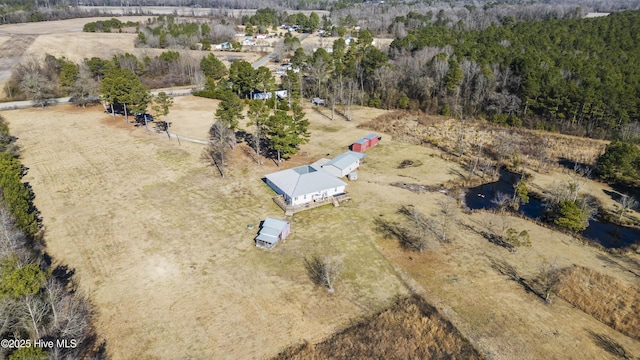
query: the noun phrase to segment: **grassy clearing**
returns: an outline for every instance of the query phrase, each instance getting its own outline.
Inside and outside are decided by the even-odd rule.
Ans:
[[[273,360],[286,359],[445,359],[479,359],[483,358],[455,328],[452,324],[441,316],[436,309],[417,295],[399,298],[393,306],[381,312],[369,317],[322,342],[317,344],[306,343],[300,346],[296,346],[286,349]]]
[[[618,331],[636,339],[640,339],[640,289],[623,284],[611,277],[588,268],[581,266],[574,266],[565,270],[559,288],[558,295],[568,302]]]

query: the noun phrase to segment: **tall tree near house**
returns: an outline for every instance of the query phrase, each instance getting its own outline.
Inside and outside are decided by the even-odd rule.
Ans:
[[[317,13],[313,12],[309,15],[308,25],[307,29],[311,32],[313,33],[313,32],[317,31],[320,23],[320,18]]]
[[[225,122],[230,129],[235,132],[239,124],[239,120],[243,118],[242,112],[244,108],[244,104],[240,98],[234,93],[230,91],[227,91],[222,94],[222,99],[215,113],[215,117],[217,120]]]
[[[218,120],[211,127],[209,132],[210,134],[210,143],[205,152],[205,157],[216,166],[222,178],[225,178],[225,169],[229,154],[229,149],[234,149],[236,140],[234,131],[224,121]]]
[[[298,144],[303,144],[307,143],[310,135],[308,131],[309,121],[305,118],[305,114],[302,107],[299,103],[295,102],[291,104],[291,109],[293,114],[292,116],[293,132],[295,136],[298,140]]]
[[[154,115],[158,118],[163,119],[170,113],[170,109],[173,105],[173,99],[164,92],[160,92],[155,96],[153,97],[153,101],[152,110],[154,111]]]
[[[282,80],[282,84],[286,87],[288,95],[289,103],[290,107],[292,102],[300,102],[302,98],[302,82],[300,78],[299,73],[294,72],[294,71],[290,69],[286,71],[285,77]]]
[[[261,152],[261,143],[263,136],[266,124],[269,118],[270,111],[265,101],[259,100],[251,100],[249,104],[249,110],[247,111],[247,115],[251,121],[246,125],[248,126],[255,125],[254,143],[254,147],[256,152],[257,160],[258,164],[262,165]]]
[[[229,71],[229,79],[233,84],[233,89],[237,94],[237,95],[245,98],[254,90],[256,82],[255,83],[256,76],[255,71],[251,64],[245,61],[236,61],[231,64]]]
[[[255,85],[258,90],[265,94],[275,90],[276,88],[275,78],[271,72],[266,66],[261,66],[256,69],[254,74],[255,78]]]
[[[307,60],[307,57],[305,52],[303,48],[302,47],[298,47],[295,51],[291,59],[291,65],[296,68],[301,69],[304,64]]]
[[[163,120],[169,114],[171,106],[173,105],[173,99],[164,92],[160,92],[155,96],[153,98],[153,103],[151,107],[154,114],[157,120]],[[144,124],[148,130],[147,119],[145,114]]]
[[[129,69],[117,68],[113,67],[107,71],[101,85],[100,90],[101,98],[110,104],[112,113],[115,119],[113,104],[123,105],[125,112],[125,119],[128,123],[128,115],[131,110],[139,112],[146,112],[146,108],[150,101],[151,97],[149,91],[133,72]]]
[[[297,150],[296,146],[300,143],[295,134],[293,119],[286,111],[280,110],[276,110],[268,119],[266,126],[267,129],[266,134],[269,140],[270,147],[277,152],[277,164],[279,167],[283,157],[284,158],[288,158],[290,154],[294,154]]]
[[[224,64],[214,54],[210,54],[200,60],[200,67],[204,74],[207,78],[211,78],[216,82],[227,76],[228,70]]]

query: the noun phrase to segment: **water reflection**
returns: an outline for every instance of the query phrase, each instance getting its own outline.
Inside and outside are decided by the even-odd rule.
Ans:
[[[635,243],[640,243],[640,229],[621,226],[607,221],[603,218],[598,216],[589,222],[589,226],[580,234],[584,237],[595,241],[607,248],[623,248]],[[497,209],[498,205],[492,202],[498,192],[513,196],[514,192],[513,185],[519,181],[520,175],[501,169],[499,181],[485,184],[469,189],[466,196],[466,203],[469,208],[473,210],[478,209]],[[520,206],[518,212],[529,218],[541,220],[544,216],[546,206],[541,200],[530,196],[529,202]]]

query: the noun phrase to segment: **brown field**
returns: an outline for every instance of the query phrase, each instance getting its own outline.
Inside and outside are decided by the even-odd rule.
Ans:
[[[246,228],[267,216],[283,217],[281,210],[271,201],[272,191],[259,179],[277,169],[271,160],[258,167],[244,143],[235,150],[227,178],[221,180],[215,170],[201,160],[202,145],[177,140],[125,124],[121,116],[113,119],[96,107],[83,110],[63,104],[54,108],[5,111],[29,172],[25,178],[33,187],[46,230],[47,249],[57,261],[74,267],[82,289],[89,293],[98,310],[97,327],[113,358],[260,358],[273,356],[294,344],[322,342],[367,315],[383,312],[397,296],[409,294],[406,284],[431,304],[484,356],[498,359],[557,358],[598,359],[610,356],[593,334],[611,339],[637,357],[640,352],[640,344],[558,298],[550,306],[491,268],[491,259],[504,259],[526,278],[532,278],[543,261],[589,267],[630,287],[638,282],[640,256],[636,254],[613,256],[574,239],[520,219],[488,213],[459,214],[452,243],[432,242],[424,254],[410,253],[376,232],[373,218],[394,219],[399,206],[412,204],[426,215],[436,212],[441,193],[417,194],[388,184],[395,182],[416,182],[432,186],[456,179],[461,169],[456,163],[441,159],[439,150],[394,140],[391,135],[383,132],[381,144],[368,151],[358,181],[348,184],[353,199],[337,208],[330,206],[299,213],[292,217],[292,236],[272,251],[257,250],[252,243],[257,231]],[[353,121],[327,120],[328,109],[306,108],[311,124],[311,140],[285,167],[339,154],[354,140],[371,132],[357,126],[384,113],[375,109],[357,109]],[[172,132],[205,140],[217,104],[214,100],[178,96],[167,120],[173,122]],[[310,283],[301,258],[313,254],[341,255],[345,267],[332,295]],[[528,229],[533,245],[515,254],[489,243],[475,231],[504,223],[519,230]],[[418,161],[420,165],[399,170],[398,164],[406,159]]]
[[[611,277],[581,266],[574,266],[565,271],[557,294],[568,302],[622,333],[634,338],[640,341],[640,289],[623,284]]]
[[[481,356],[494,359],[606,359],[613,354],[640,357],[640,342],[637,338],[637,289],[640,273],[640,254],[612,255],[565,235],[521,219],[490,213],[457,214],[450,244],[431,241],[424,254],[408,252],[376,231],[374,219],[401,220],[396,210],[403,205],[413,205],[425,215],[438,214],[437,202],[446,195],[436,192],[415,193],[389,184],[407,182],[437,188],[442,183],[460,180],[463,168],[440,150],[420,144],[428,140],[446,148],[456,136],[456,123],[435,115],[407,121],[380,109],[356,108],[353,121],[328,120],[329,109],[305,107],[311,124],[311,139],[284,167],[304,164],[342,153],[352,141],[373,131],[362,125],[377,117],[382,143],[368,151],[358,179],[346,187],[353,199],[337,208],[327,206],[296,214],[291,219],[292,235],[271,252],[254,248],[255,226],[267,216],[285,217],[271,199],[274,194],[260,178],[278,169],[271,159],[259,167],[246,143],[236,147],[225,180],[201,159],[203,145],[177,140],[125,123],[122,117],[112,119],[98,107],[78,109],[70,105],[3,112],[22,151],[22,161],[29,170],[25,178],[36,194],[35,203],[42,215],[48,251],[57,263],[73,267],[81,289],[88,293],[97,309],[96,327],[113,359],[234,359],[269,358],[289,349],[291,356],[329,358],[341,354],[348,358],[350,349],[392,351],[384,347],[366,349],[361,340],[404,347],[397,354],[422,357],[416,338],[429,344],[435,357],[471,357],[470,343]],[[84,34],[80,29],[92,19],[0,26],[0,86],[23,56],[43,56],[48,53],[78,61],[91,56],[109,57],[118,52],[154,55],[162,50],[134,49],[132,34]],[[614,304],[583,291],[584,277],[565,278],[569,295],[561,293],[550,306],[492,268],[491,263],[497,259],[512,265],[524,279],[534,278],[543,262],[592,271],[621,289],[631,289],[616,296],[619,313],[611,314]],[[177,97],[168,119],[173,133],[197,139],[206,139],[218,101],[193,97]],[[340,255],[345,267],[332,295],[310,283],[302,258],[313,254]],[[552,138],[551,157],[590,163],[604,148],[606,142],[537,133]],[[513,253],[489,243],[477,231],[507,227],[530,232],[532,246]],[[534,183],[541,190],[567,180],[570,175],[553,165],[537,173],[535,159],[528,159]],[[502,135],[502,128],[471,127],[465,146]],[[589,180],[583,189],[613,208],[609,186]],[[239,57],[254,62],[260,53],[216,53],[225,62]],[[397,335],[410,329],[416,334],[413,342]],[[398,169],[402,160],[413,160],[418,166]],[[315,47],[318,38],[310,35],[303,43]],[[631,324],[631,330],[621,327],[616,324]],[[199,57],[205,52],[186,52]],[[411,292],[422,298],[408,299]],[[302,350],[294,346],[309,343]]]
[[[114,120],[96,107],[82,110],[66,105],[43,110],[36,109],[5,112],[11,128],[23,150],[24,163],[30,170],[25,178],[37,194],[35,202],[43,216],[49,252],[58,260],[75,268],[82,289],[88,292],[98,308],[98,332],[105,337],[112,358],[257,358],[275,353],[293,343],[318,340],[347,325],[350,320],[384,307],[398,294],[405,294],[406,290],[373,244],[375,234],[368,227],[369,211],[356,211],[368,204],[361,195],[341,208],[324,208],[294,216],[292,223],[292,236],[273,252],[256,249],[252,243],[257,231],[247,229],[247,224],[256,224],[267,216],[283,216],[271,199],[272,192],[259,178],[277,169],[271,161],[261,167],[254,164],[239,147],[232,171],[224,181],[200,159],[202,145],[171,141],[164,136],[125,124],[121,116]],[[180,97],[170,118],[184,135],[205,138],[216,103],[206,99]],[[334,296],[313,286],[307,278],[302,258],[313,253],[334,253],[343,256],[345,269]],[[335,133],[326,148],[320,135],[302,150],[309,156],[294,159],[300,163],[330,152],[337,154],[352,138],[366,134],[363,129]],[[311,130],[317,134],[319,128],[330,128],[334,125],[324,120]],[[403,193],[406,202],[412,196]]]
[[[447,320],[440,317],[435,308],[425,302],[420,296],[415,295],[410,297],[398,299],[393,306],[360,322],[322,342],[317,344],[306,343],[300,346],[295,346],[280,353],[274,360],[337,359],[432,359],[436,358],[449,359],[482,359],[482,357],[468,342],[461,338],[459,333]]]
[[[97,57],[110,59],[114,54],[131,53],[140,58],[147,56],[157,56],[166,49],[134,48],[134,40],[137,34],[127,33],[86,33],[82,32],[83,25],[93,21],[109,19],[108,17],[97,17],[24,24],[9,24],[0,26],[0,91],[2,91],[5,82],[10,78],[12,69],[26,58],[42,59],[48,54],[58,57],[64,57],[79,64],[86,58]],[[211,51],[228,66],[233,61],[239,59],[253,62],[259,59],[263,54],[256,52],[231,52]],[[182,55],[199,59],[209,52],[193,50],[178,50]],[[125,16],[118,19],[124,22],[129,21],[139,21],[144,22],[149,16]]]

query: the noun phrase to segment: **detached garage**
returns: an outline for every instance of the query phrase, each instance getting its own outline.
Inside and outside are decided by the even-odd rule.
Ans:
[[[346,176],[353,171],[358,168],[361,162],[361,159],[365,157],[366,155],[362,153],[352,151],[348,151],[321,165],[322,169],[330,174],[339,178]]]

